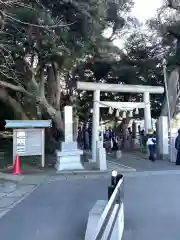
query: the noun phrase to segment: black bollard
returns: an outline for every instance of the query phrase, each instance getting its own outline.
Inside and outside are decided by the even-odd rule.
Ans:
[[[116,171],[112,171],[111,180],[111,186],[112,186],[116,187],[117,183],[117,177],[118,173]]]
[[[113,193],[113,192],[115,189],[119,181],[119,180],[123,178],[123,175],[122,174],[118,174],[116,171],[112,171],[111,181],[111,185],[109,186],[108,187],[108,202],[111,197]],[[117,199],[117,202],[119,202],[119,199]]]

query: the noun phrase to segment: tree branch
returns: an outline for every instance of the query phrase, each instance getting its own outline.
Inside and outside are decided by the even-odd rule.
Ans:
[[[26,22],[20,20],[8,15],[9,14],[6,14],[2,11],[0,11],[0,13],[4,15],[4,17],[7,17],[5,18],[12,20],[10,21],[16,22],[21,24],[35,27],[40,28],[46,29],[48,30],[57,28],[61,27],[65,27],[70,26],[74,24],[75,24],[75,22],[68,24],[63,24],[47,25],[43,25],[33,24]]]
[[[7,82],[4,82],[0,80],[0,87],[5,88],[11,89],[11,90],[23,93],[28,96],[32,98],[32,97],[35,98],[37,97],[27,91],[21,86],[17,86]]]
[[[22,120],[27,120],[28,118],[25,113],[20,103],[15,100],[17,99],[15,99],[9,95],[7,90],[6,89],[2,89],[1,87],[0,92],[0,99],[6,103],[11,107],[12,107],[13,110],[17,118],[20,118]]]
[[[55,100],[54,104],[56,109],[59,110],[60,108],[61,91],[60,76],[58,65],[57,63],[53,63],[52,65],[54,70],[54,76],[55,80],[54,78],[56,84],[55,95]]]
[[[179,5],[175,2],[177,1],[171,0],[166,1],[169,3],[167,4],[169,8],[176,10],[180,10],[180,6],[177,6]]]
[[[47,101],[45,97],[40,96],[36,96],[32,94],[27,91],[22,87],[20,86],[16,86],[12,84],[3,82],[4,81],[0,81],[0,87],[4,87],[0,89],[0,91],[5,91],[5,88],[8,88],[15,91],[23,93],[27,96],[28,96],[35,99],[35,100],[38,101],[38,105],[39,104],[46,109],[50,116],[53,117],[56,115],[56,109],[53,108]]]
[[[44,69],[42,65],[41,66],[39,72],[40,72],[39,76],[40,74],[40,96],[43,97],[45,96],[45,84]]]

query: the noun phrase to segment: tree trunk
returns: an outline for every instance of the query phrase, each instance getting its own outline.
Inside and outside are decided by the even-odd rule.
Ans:
[[[123,141],[121,143],[122,146],[121,147],[123,150],[126,139],[126,131],[130,121],[130,119],[128,116],[125,120],[124,118],[121,123],[116,127],[115,131],[118,138],[123,137]]]
[[[64,141],[64,126],[62,116],[60,111],[58,111],[51,106],[46,104],[44,105],[43,106],[43,115],[42,113],[43,119],[51,119],[52,121],[52,127],[46,130],[46,150],[49,152],[53,153],[56,149],[60,149],[60,142]]]
[[[77,141],[78,133],[78,132],[79,118],[77,117],[74,118],[73,127],[73,140],[76,141]]]
[[[53,68],[52,66],[48,66],[47,68],[47,72],[48,76],[47,77],[46,92],[46,97],[49,104],[53,105],[54,103],[55,94],[54,90],[56,89],[56,83],[54,77],[54,73]]]
[[[57,143],[60,138],[61,140],[64,133],[64,126],[60,110],[60,96],[61,98],[60,90],[61,92],[60,86],[60,82],[58,68],[54,62],[48,68],[48,78],[46,79],[44,75],[44,68],[39,61],[37,69],[38,72],[34,72],[31,65],[30,67],[27,63],[28,73],[28,82],[26,86],[22,85],[11,84],[7,82],[0,81],[0,99],[6,102],[10,106],[11,106],[16,115],[16,119],[28,119],[27,114],[29,111],[30,115],[30,119],[34,118],[39,119],[52,119],[53,125],[51,132],[51,136]],[[23,102],[24,106],[22,106],[20,102],[16,101],[13,97],[9,95],[8,89],[15,92],[21,93],[23,96]],[[20,63],[20,68],[22,71],[22,63]],[[39,113],[39,118],[38,115],[38,111]]]
[[[54,70],[55,68],[54,73],[56,85],[56,92],[55,97],[56,95],[55,103],[55,107],[58,111],[60,108],[61,95],[61,91],[60,76],[59,71],[55,63],[54,66]]]
[[[60,101],[61,93],[60,82],[58,69],[55,63],[53,63],[50,67],[49,65],[47,69],[48,75],[47,79],[46,96],[47,100],[55,109],[59,110],[60,108]]]
[[[16,119],[21,120],[28,120],[28,118],[22,107],[20,103],[15,100],[14,98],[9,95],[8,91],[4,88],[0,88],[0,99],[5,102],[8,106],[12,108],[13,111],[16,118]]]

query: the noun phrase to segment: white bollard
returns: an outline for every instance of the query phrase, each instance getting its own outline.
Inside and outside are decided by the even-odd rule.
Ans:
[[[103,146],[103,142],[101,141],[99,141],[97,145],[97,156],[98,154],[97,159],[97,165],[100,170],[100,171],[104,171],[107,170],[107,166],[106,153],[105,148]]]
[[[122,153],[121,150],[117,150],[116,153],[116,158],[119,159],[122,157]]]
[[[100,171],[104,171],[107,170],[107,165],[106,156],[106,152],[104,148],[99,148],[99,165]]]

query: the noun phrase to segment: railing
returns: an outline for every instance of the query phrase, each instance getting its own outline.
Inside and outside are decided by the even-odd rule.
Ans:
[[[122,231],[122,233],[118,233],[118,237],[116,239],[118,240],[122,238],[122,234],[124,229],[124,209],[123,205],[124,189],[123,185],[124,180],[122,175],[117,175],[117,172],[113,171],[112,173],[111,186],[109,186],[108,191],[108,197],[110,198],[100,218],[98,223],[97,228],[93,236],[90,240],[108,240],[112,239],[111,237],[112,233],[117,221],[121,220],[120,224],[117,225],[122,229],[118,229],[118,231]]]

